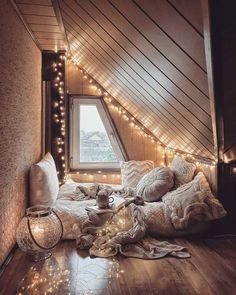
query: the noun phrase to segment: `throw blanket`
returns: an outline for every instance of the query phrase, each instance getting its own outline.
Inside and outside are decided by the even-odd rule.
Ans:
[[[97,214],[94,212],[88,212],[89,220],[82,225],[82,232],[77,239],[77,247],[80,249],[89,249],[90,256],[107,257],[113,256],[119,253],[125,256],[146,259],[157,259],[168,255],[180,258],[186,258],[191,256],[184,247],[168,243],[169,242],[161,242],[147,236],[146,231],[147,227],[145,223],[145,216],[138,206],[132,203],[121,209],[116,213]],[[137,199],[134,198],[134,202],[140,203],[140,197]]]

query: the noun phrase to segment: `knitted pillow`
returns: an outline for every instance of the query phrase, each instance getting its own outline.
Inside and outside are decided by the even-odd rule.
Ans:
[[[30,173],[30,206],[39,205],[52,206],[57,198],[59,191],[59,185],[56,168],[54,160],[50,153],[47,153],[41,161],[31,166]]]
[[[194,173],[196,169],[196,166],[192,163],[188,162],[184,159],[182,157],[176,156],[175,156],[171,164],[171,168],[174,174],[174,178],[175,186],[178,187],[189,182],[193,179]]]
[[[130,160],[132,161],[124,162],[120,162],[121,172],[122,182],[122,186],[125,188],[136,188],[137,185],[139,181],[143,176],[154,168],[154,162],[149,160],[145,161],[138,161]]]
[[[199,172],[192,181],[182,186],[175,190],[169,192],[162,197],[162,200],[166,206],[167,205],[171,213],[170,217],[172,223],[176,229],[181,230],[187,228],[189,225],[207,221],[221,218],[226,215],[226,212],[219,200],[215,198],[211,191],[210,187],[203,173]]]
[[[170,168],[166,167],[159,167],[154,169],[142,177],[138,184],[137,185],[136,194],[143,197],[144,200],[150,202],[157,201],[172,188],[174,184],[173,177],[173,173]]]

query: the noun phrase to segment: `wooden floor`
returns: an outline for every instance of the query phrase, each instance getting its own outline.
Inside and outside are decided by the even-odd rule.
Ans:
[[[129,258],[120,257],[113,259],[91,258],[87,256],[87,251],[76,252],[74,241],[69,241],[63,242],[55,249],[52,257],[46,261],[35,264],[27,260],[24,254],[18,250],[2,275],[0,279],[0,295],[23,294],[72,294],[122,294],[126,295],[131,294],[137,294],[144,295],[149,294],[184,295],[199,294],[203,295],[212,294],[226,295],[236,294],[236,239],[227,239],[187,240],[178,239],[170,241],[181,245],[185,245],[193,257],[187,259],[165,258],[151,261]]]

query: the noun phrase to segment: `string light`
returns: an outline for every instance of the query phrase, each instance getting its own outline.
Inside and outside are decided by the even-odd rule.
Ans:
[[[66,58],[65,55],[61,54],[59,56],[59,60],[54,62],[53,62],[52,66],[53,72],[55,72],[54,84],[53,84],[57,91],[57,94],[59,99],[58,100],[54,102],[53,107],[54,105],[55,112],[53,116],[55,120],[55,123],[59,124],[59,128],[60,136],[56,138],[57,150],[58,154],[62,155],[59,159],[62,161],[60,162],[61,168],[62,173],[63,171],[64,178],[65,176],[65,158],[64,154],[65,150],[64,142],[65,130],[65,121],[64,116],[65,118],[64,96],[65,91],[64,86],[63,75],[64,77],[64,65],[63,60],[64,62]],[[60,175],[60,172],[57,173]],[[58,68],[60,69],[58,72]]]
[[[163,155],[162,157],[164,160],[162,164],[166,166],[167,154],[170,156],[178,155],[184,158],[188,158],[193,161],[195,161],[197,165],[201,165],[207,167],[216,165],[216,159],[210,159],[197,155],[192,155],[191,153],[183,151],[167,146],[158,139],[146,128],[132,115],[114,98],[104,89],[86,72],[80,67],[79,71],[83,74],[85,79],[89,79],[89,83],[90,83],[92,88],[100,94],[102,93],[104,97],[104,101],[108,104],[108,107],[115,111],[119,113],[125,121],[133,121],[129,125],[133,128],[137,129],[141,135],[150,140],[150,142],[157,145],[157,148],[162,150]]]

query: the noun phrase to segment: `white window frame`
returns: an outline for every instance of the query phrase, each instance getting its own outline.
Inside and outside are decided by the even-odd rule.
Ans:
[[[88,170],[113,169],[119,169],[120,167],[119,161],[124,161],[126,157],[116,137],[116,132],[112,123],[109,119],[108,114],[101,97],[77,96],[72,96],[70,100],[70,140],[69,138],[70,146],[70,168],[74,170],[83,170],[90,169]],[[90,163],[80,162],[80,105],[94,105],[96,106],[110,141],[112,147],[115,153],[117,158],[117,162],[96,162]]]

